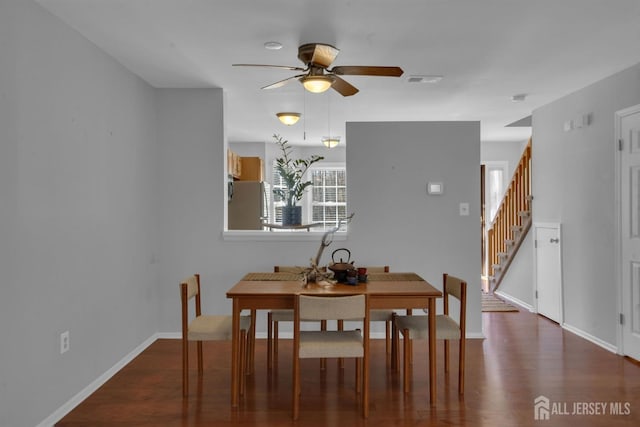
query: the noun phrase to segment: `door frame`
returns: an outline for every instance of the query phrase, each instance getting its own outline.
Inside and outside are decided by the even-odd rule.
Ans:
[[[560,267],[560,287],[559,291],[560,305],[560,310],[558,323],[561,327],[564,326],[564,297],[563,272],[562,245],[563,241],[562,234],[562,228],[561,223],[537,222],[532,224],[533,232],[533,267],[532,271],[533,277],[533,308],[536,314],[540,315],[539,311],[537,294],[538,288],[538,281],[537,266],[538,262],[537,251],[537,232],[538,228],[548,228],[557,229],[559,241],[558,250],[559,248],[558,260]]]
[[[622,322],[620,320],[620,316],[625,313],[623,298],[624,290],[622,280],[623,275],[622,243],[622,208],[621,210],[622,198],[621,189],[623,176],[621,168],[622,156],[623,151],[619,147],[619,141],[624,137],[621,133],[622,123],[623,118],[640,112],[640,104],[619,110],[614,113],[615,121],[615,137],[614,141],[615,159],[615,213],[614,217],[615,225],[614,264],[616,286],[618,294],[617,299],[619,315],[617,325],[617,354],[624,355],[624,330]]]

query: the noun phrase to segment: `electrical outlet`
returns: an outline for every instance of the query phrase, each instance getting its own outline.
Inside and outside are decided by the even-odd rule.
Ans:
[[[70,335],[69,331],[66,331],[60,334],[60,354],[63,354],[69,350],[70,346]]]

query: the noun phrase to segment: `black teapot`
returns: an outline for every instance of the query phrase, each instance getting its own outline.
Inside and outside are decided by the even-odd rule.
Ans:
[[[334,278],[339,282],[343,283],[347,281],[347,272],[351,270],[355,270],[354,261],[351,261],[351,254],[349,250],[345,248],[340,248],[333,251],[332,256],[332,261],[327,268],[334,273]],[[347,256],[347,260],[345,262],[342,257],[336,263],[335,254],[341,251],[346,252]]]

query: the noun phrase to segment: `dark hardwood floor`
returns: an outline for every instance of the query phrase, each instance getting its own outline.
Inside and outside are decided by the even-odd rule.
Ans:
[[[640,426],[640,366],[629,359],[615,355],[562,329],[547,319],[521,311],[517,313],[483,313],[486,340],[468,340],[466,364],[466,391],[463,399],[457,395],[457,346],[452,344],[451,369],[448,378],[444,376],[442,342],[438,341],[438,400],[435,409],[428,405],[426,342],[414,342],[414,371],[412,393],[402,393],[401,375],[387,369],[384,354],[384,340],[374,340],[372,344],[370,417],[362,420],[354,389],[353,363],[349,360],[343,373],[337,367],[337,361],[329,361],[326,372],[321,372],[317,360],[302,361],[302,392],[299,421],[291,421],[291,348],[289,340],[282,341],[278,370],[268,376],[266,368],[266,340],[257,340],[255,373],[248,377],[246,394],[238,409],[230,409],[230,343],[205,343],[205,374],[199,381],[193,359],[190,396],[184,401],[181,395],[181,348],[179,340],[158,340],[58,423],[57,427],[148,426],[253,426],[269,427],[296,424],[307,426],[520,426]],[[550,420],[534,420],[534,399],[542,395],[550,399]],[[627,415],[611,415],[611,408],[619,409]],[[588,414],[572,414],[575,408],[586,410]],[[604,410],[604,414],[591,413],[596,409]],[[605,408],[594,404],[607,403]]]

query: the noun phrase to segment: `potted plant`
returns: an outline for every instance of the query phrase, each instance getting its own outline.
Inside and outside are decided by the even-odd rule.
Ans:
[[[282,222],[283,225],[300,225],[302,216],[301,211],[302,207],[296,204],[303,198],[305,189],[313,183],[309,180],[305,181],[304,176],[311,165],[325,158],[318,155],[313,155],[305,159],[294,159],[292,156],[293,149],[287,140],[283,139],[280,135],[274,134],[273,136],[283,155],[275,160],[275,166],[276,170],[282,178],[284,188],[273,188],[274,194],[280,197],[286,203],[283,207]]]

